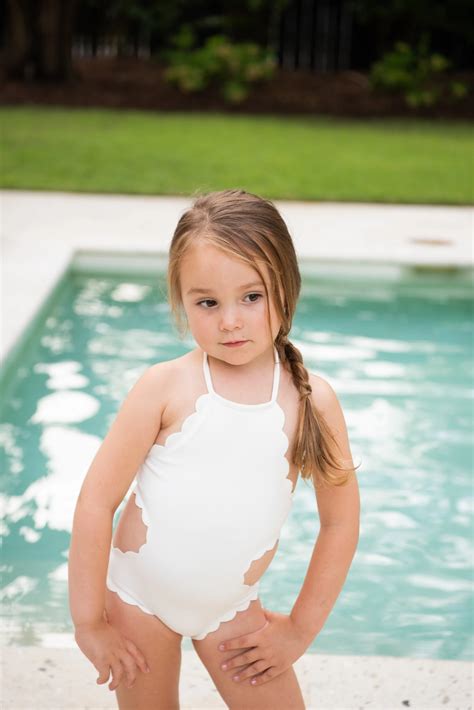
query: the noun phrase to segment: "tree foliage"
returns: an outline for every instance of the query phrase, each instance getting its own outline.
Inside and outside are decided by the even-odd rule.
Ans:
[[[423,36],[428,36],[434,51],[447,55],[453,66],[469,66],[472,62],[472,52],[474,45],[474,24],[472,20],[472,0],[383,0],[349,0],[353,17],[359,28],[368,30],[364,40],[370,40],[372,54],[378,59],[393,47],[395,42],[401,41],[415,47]]]

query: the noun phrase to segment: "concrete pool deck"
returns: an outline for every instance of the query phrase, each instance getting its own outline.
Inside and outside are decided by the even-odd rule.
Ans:
[[[2,264],[2,316],[1,359],[5,361],[26,328],[72,261],[85,263],[96,254],[112,253],[128,257],[132,269],[154,264],[156,253],[165,254],[177,221],[192,200],[187,197],[154,197],[1,191]],[[342,268],[356,263],[373,265],[388,274],[405,267],[446,270],[473,269],[472,235],[474,211],[471,207],[419,206],[276,202],[291,232],[299,258]],[[294,664],[308,710],[353,710],[371,708],[382,710],[409,707],[421,710],[472,709],[472,668],[469,662],[366,656],[342,656],[307,653]],[[54,639],[54,633],[43,647],[10,646],[2,648],[3,685],[2,708],[9,710],[49,708],[54,709],[116,707],[115,694],[94,682],[98,674],[90,663],[74,645],[72,636]],[[197,710],[225,707],[202,663],[193,650],[184,650],[180,688],[182,709]],[[134,258],[140,254],[140,265]]]
[[[450,710],[470,710],[472,703],[471,687],[472,679],[470,664],[451,661],[382,657],[305,654],[293,664],[303,693],[307,710],[400,710],[407,708],[414,710],[435,710],[443,708]],[[67,710],[75,708],[99,710],[117,707],[115,693],[109,690],[107,684],[99,686],[95,683],[99,673],[78,649],[67,649],[27,647],[7,647],[8,654],[3,653],[4,683],[2,710]],[[180,681],[180,710],[224,710],[226,706],[195,651],[183,651]],[[153,708],[138,708],[135,710],[153,710]]]

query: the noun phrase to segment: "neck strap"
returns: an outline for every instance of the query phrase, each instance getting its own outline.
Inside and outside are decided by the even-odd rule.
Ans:
[[[273,382],[271,398],[268,402],[260,403],[263,404],[267,404],[275,402],[277,397],[279,387],[280,375],[280,361],[277,349],[274,345],[274,367]],[[212,381],[209,365],[207,352],[203,351],[203,370],[206,383],[209,392],[224,400],[222,396],[215,392]],[[256,405],[246,405],[249,406],[259,406],[258,404]]]

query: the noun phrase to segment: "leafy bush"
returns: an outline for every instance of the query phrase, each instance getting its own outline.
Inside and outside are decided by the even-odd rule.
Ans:
[[[402,93],[407,104],[413,108],[433,106],[442,96],[442,88],[435,80],[438,75],[442,74],[451,66],[451,62],[441,54],[435,53],[429,54],[428,37],[424,34],[417,47],[412,47],[406,43],[400,41],[396,43],[392,51],[387,53],[371,66],[370,80],[372,88],[398,93]],[[449,84],[449,97],[454,100],[463,98],[468,92],[467,86],[461,82],[457,81]]]
[[[223,35],[214,35],[208,38],[201,48],[193,48],[196,39],[190,25],[184,25],[172,40],[173,49],[165,51],[161,55],[169,65],[164,74],[165,80],[187,93],[202,91],[212,84],[217,85],[223,98],[230,103],[237,104],[244,100],[250,92],[250,84],[273,78],[276,65],[276,60],[272,54],[264,50],[254,43],[233,43]]]

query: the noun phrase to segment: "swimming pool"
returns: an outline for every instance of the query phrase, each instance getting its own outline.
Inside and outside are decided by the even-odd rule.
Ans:
[[[302,263],[303,291],[290,337],[302,351],[309,369],[331,381],[344,409],[361,490],[362,514],[359,546],[343,590],[327,622],[308,651],[352,655],[386,655],[467,660],[471,658],[470,618],[471,452],[473,381],[472,308],[470,274],[458,271],[441,275],[395,268],[318,266]],[[67,557],[74,504],[88,465],[130,386],[149,363],[178,356],[195,346],[191,339],[181,342],[171,329],[163,276],[93,271],[72,271],[58,287],[45,312],[36,320],[15,360],[4,369],[2,385],[4,403],[1,426],[3,512],[2,607],[4,644],[42,644],[72,633],[67,600]],[[279,550],[261,583],[262,604],[288,614],[300,589],[319,528],[313,489],[299,480],[293,508],[282,534]]]

